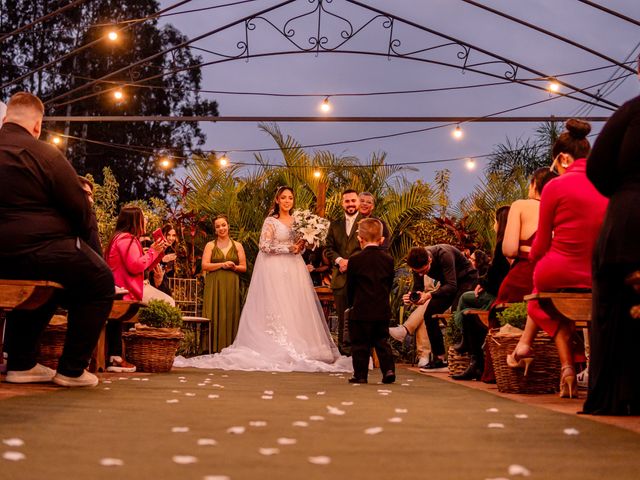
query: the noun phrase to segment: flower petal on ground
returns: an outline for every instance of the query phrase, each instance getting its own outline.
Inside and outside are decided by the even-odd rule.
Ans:
[[[174,427],[170,430],[174,433],[185,433],[190,431],[189,427]]]
[[[526,414],[515,414],[515,418],[522,419],[527,419],[528,417],[528,415]]]
[[[217,394],[209,394],[207,398],[211,399],[215,399],[221,397]]]
[[[165,403],[171,404],[175,403],[179,403],[179,400],[177,399],[169,399],[165,401],[167,402]]]
[[[213,439],[207,438],[201,438],[197,440],[197,445],[202,446],[213,446],[217,445],[217,441]]]
[[[345,411],[340,409],[336,407],[330,406],[328,406],[326,407],[329,414],[336,415],[344,415],[345,413]]]
[[[308,461],[313,464],[322,465],[327,465],[331,463],[331,458],[327,456],[310,456],[312,457],[308,457]]]
[[[504,428],[504,424],[500,423],[490,423],[486,426],[489,428]]]
[[[327,393],[324,391],[320,391],[316,392],[316,395],[324,395]]]
[[[371,427],[364,430],[364,433],[368,435],[375,435],[380,433],[384,430],[383,429],[382,427]]]
[[[354,402],[352,401],[344,401],[340,403],[344,406],[350,406],[354,404]]]
[[[100,465],[109,467],[114,466],[123,466],[124,464],[123,460],[115,458],[103,458],[99,461]]]
[[[224,475],[208,475],[202,478],[204,479],[201,480],[231,480],[231,477]]]
[[[396,408],[395,411],[395,413],[403,414],[404,413],[408,413],[408,409],[404,408]]]
[[[514,475],[530,476],[531,472],[525,467],[521,465],[515,464],[511,465],[510,465],[508,469],[509,475],[516,476]]]
[[[308,422],[304,421],[296,421],[292,423],[293,426],[300,427],[308,427]]]
[[[307,400],[310,398],[306,395],[298,395],[297,394],[296,399],[301,400]]]
[[[280,453],[280,450],[277,448],[259,448],[259,450],[258,450],[261,455],[268,456],[275,455]]]
[[[261,398],[265,400],[269,400],[273,399],[273,396],[267,395],[262,395]]]
[[[499,410],[500,409],[494,407],[486,409],[486,412],[493,413],[499,412]]]
[[[263,394],[268,395],[272,395],[275,393],[271,390],[265,390],[263,393]]]
[[[393,417],[388,419],[388,422],[393,423],[400,423],[404,420],[400,417]]]
[[[317,415],[313,415],[309,417],[309,420],[314,421],[322,421],[326,419],[322,416]]]
[[[227,429],[226,432],[232,434],[243,434],[245,431],[246,430],[244,426],[232,426]]]
[[[178,464],[190,464],[197,463],[197,458],[193,456],[185,455],[176,455],[172,457],[173,461]]]
[[[277,440],[277,442],[278,444],[283,445],[293,445],[297,443],[297,440],[293,438],[282,437]]]
[[[577,429],[573,428],[565,428],[563,432],[567,435],[579,435],[579,431]]]
[[[266,421],[256,420],[258,421],[250,421],[249,424],[250,426],[255,427],[264,427],[268,424],[267,423]]]
[[[19,447],[24,445],[24,441],[22,439],[18,438],[7,438],[9,439],[4,439],[3,438],[2,443],[8,446],[15,447]]]
[[[27,457],[21,452],[8,451],[3,453],[3,458],[7,460],[14,461],[20,461],[25,459]]]

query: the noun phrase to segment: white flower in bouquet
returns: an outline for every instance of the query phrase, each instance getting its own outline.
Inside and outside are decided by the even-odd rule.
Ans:
[[[293,221],[292,229],[297,239],[302,239],[310,246],[314,249],[324,244],[327,237],[330,221],[317,215],[308,210],[296,210],[292,213]]]

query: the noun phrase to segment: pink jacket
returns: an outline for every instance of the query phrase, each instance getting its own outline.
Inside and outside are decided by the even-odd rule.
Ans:
[[[106,260],[113,273],[116,286],[127,289],[130,293],[124,296],[124,300],[136,300],[141,301],[143,297],[144,270],[151,269],[162,259],[162,254],[157,252],[150,247],[145,255],[139,240],[129,233],[120,233],[114,238],[109,251],[106,256]]]

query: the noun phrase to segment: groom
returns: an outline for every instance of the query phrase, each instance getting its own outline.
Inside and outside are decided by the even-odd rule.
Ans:
[[[358,192],[349,188],[342,193],[342,206],[344,213],[344,218],[331,222],[326,242],[325,253],[333,268],[331,282],[338,319],[338,347],[342,354],[350,354],[350,347],[344,319],[344,312],[347,307],[347,292],[346,285],[348,262],[349,257],[361,250],[356,232],[358,222],[362,217],[358,210],[359,204]]]

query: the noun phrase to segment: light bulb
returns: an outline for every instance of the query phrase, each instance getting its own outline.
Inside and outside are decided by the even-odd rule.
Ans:
[[[321,176],[321,171],[319,170],[315,170],[313,174],[315,178],[320,178]]]
[[[61,144],[62,140],[60,136],[56,135],[51,138],[51,142],[56,145],[57,145]]]
[[[469,170],[473,170],[476,168],[476,164],[475,159],[471,158],[468,158],[466,161],[466,168]]]
[[[107,36],[110,41],[115,41],[117,40],[119,36],[117,32],[112,30],[111,32],[110,30]]]
[[[227,154],[223,154],[221,158],[220,156],[219,163],[220,167],[224,167],[228,165],[229,161],[226,155]]]
[[[160,160],[160,165],[163,169],[167,169],[171,167],[171,161],[167,158],[165,157]]]
[[[548,90],[553,93],[557,93],[560,89],[561,86],[560,85],[556,80],[551,80],[548,86]]]
[[[329,97],[325,97],[320,106],[321,111],[327,113],[331,110],[331,106],[329,102]]]
[[[463,135],[463,132],[460,126],[459,125],[453,130],[452,135],[455,139],[461,139]]]
[[[120,89],[116,89],[113,93],[113,95],[114,99],[118,100],[122,100],[124,96],[124,94],[122,90]]]

